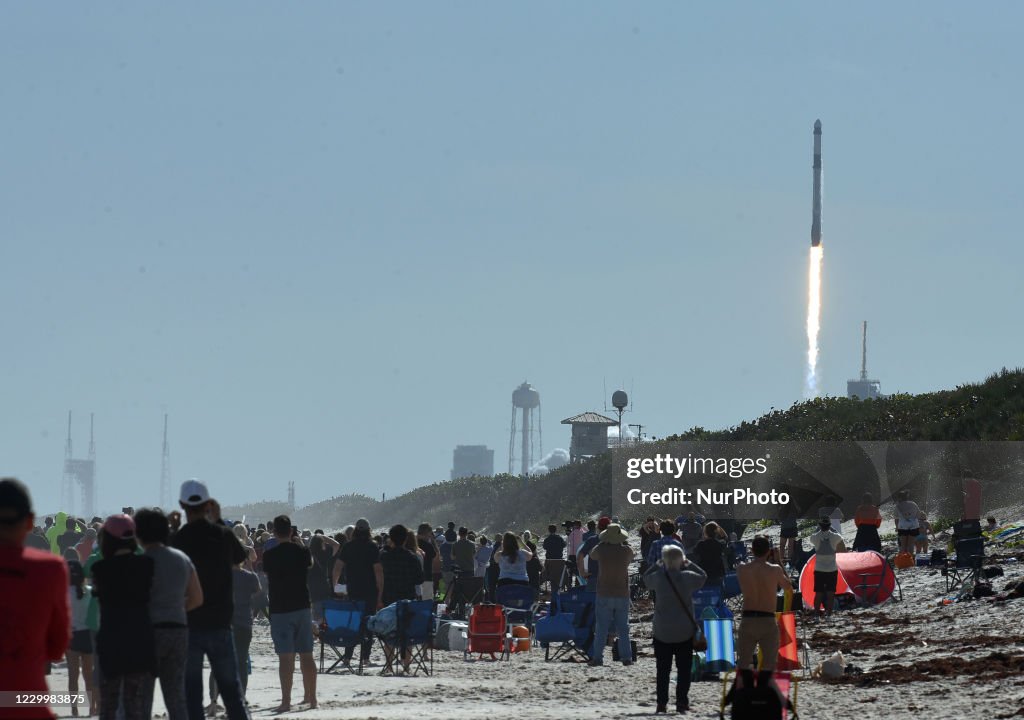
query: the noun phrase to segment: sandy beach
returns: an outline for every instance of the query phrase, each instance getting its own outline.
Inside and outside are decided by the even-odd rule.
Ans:
[[[936,720],[976,717],[1005,718],[1024,716],[1024,598],[996,604],[991,598],[939,606],[946,590],[940,570],[921,566],[898,572],[903,601],[837,613],[832,620],[819,623],[800,621],[799,640],[808,644],[811,667],[839,650],[856,670],[829,682],[798,673],[797,704],[801,717],[816,720],[876,719],[921,716]],[[318,675],[319,708],[296,706],[288,715],[314,720],[357,719],[495,720],[526,717],[572,719],[643,717],[654,714],[654,660],[651,648],[650,602],[642,600],[634,604],[631,631],[640,646],[638,661],[629,668],[613,662],[608,648],[605,667],[591,668],[576,662],[545,662],[542,649],[513,655],[510,662],[464,661],[462,652],[434,651],[434,676],[380,677],[381,652],[374,647],[373,662],[363,675]],[[280,699],[277,670],[267,623],[254,626],[248,699],[254,717],[272,717]],[[705,681],[692,684],[690,718],[717,718],[723,684]],[[992,582],[997,593],[1011,581],[1024,579],[1024,548],[988,549],[1005,574]],[[53,689],[64,689],[67,678],[63,666],[55,667]],[[1024,507],[1003,509],[999,517],[1024,517]],[[158,692],[153,716],[166,717]],[[844,535],[853,536],[845,524]]]

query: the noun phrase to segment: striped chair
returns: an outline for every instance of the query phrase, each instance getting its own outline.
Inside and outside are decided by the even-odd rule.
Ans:
[[[716,673],[724,672],[734,669],[736,665],[735,659],[734,623],[731,618],[718,618],[712,619],[705,616],[703,620],[704,632],[707,643],[707,649],[705,655],[705,671]]]

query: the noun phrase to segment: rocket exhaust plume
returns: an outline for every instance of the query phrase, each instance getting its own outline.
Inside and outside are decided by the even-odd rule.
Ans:
[[[811,244],[809,262],[807,319],[806,328],[808,344],[807,355],[807,370],[805,388],[805,397],[809,399],[821,394],[817,374],[817,364],[819,352],[818,339],[820,328],[821,302],[821,276],[823,260],[823,249],[821,245],[822,171],[821,139],[822,131],[821,120],[815,120],[813,132],[813,172]]]
[[[807,371],[805,389],[805,396],[809,399],[817,397],[820,393],[817,371],[817,364],[819,351],[818,338],[820,327],[821,295],[821,277],[823,254],[823,248],[819,245],[810,248],[808,295],[806,329],[808,345],[807,354]]]

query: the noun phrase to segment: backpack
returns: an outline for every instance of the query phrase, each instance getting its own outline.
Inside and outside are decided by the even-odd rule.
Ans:
[[[732,720],[761,720],[782,718],[784,707],[791,713],[793,720],[798,720],[796,712],[788,698],[783,695],[773,681],[772,671],[755,672],[748,669],[738,671],[735,683],[725,698],[725,706],[732,705],[731,716]],[[724,710],[720,717],[724,718]]]

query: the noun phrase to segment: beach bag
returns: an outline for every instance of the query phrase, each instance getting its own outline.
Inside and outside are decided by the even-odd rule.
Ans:
[[[829,678],[837,678],[845,675],[846,666],[846,662],[841,652],[838,651],[829,658],[818,665],[812,673],[812,677]]]
[[[383,608],[374,615],[370,616],[367,620],[367,629],[372,633],[379,636],[387,638],[397,636],[397,602]]]
[[[788,698],[784,697],[778,687],[773,681],[771,672],[755,672],[748,669],[738,671],[735,683],[726,696],[724,705],[732,707],[730,717],[734,720],[763,720],[783,717],[783,709],[789,709],[794,720],[798,717]]]
[[[897,569],[904,569],[916,566],[915,556],[908,552],[900,552],[895,559],[895,565]]]
[[[612,646],[612,657],[613,661],[621,661],[618,642],[615,642]],[[638,654],[638,648],[637,641],[633,640],[630,640],[632,659],[636,661]]]
[[[972,595],[974,599],[979,599],[983,597],[995,596],[995,592],[991,584],[986,582],[979,581],[975,584]]]
[[[703,652],[707,650],[707,642],[703,632],[703,623],[698,624],[694,618],[693,614],[686,605],[680,593],[671,578],[666,569],[663,569],[666,578],[680,605],[695,628],[692,644],[693,651],[698,652]]]

